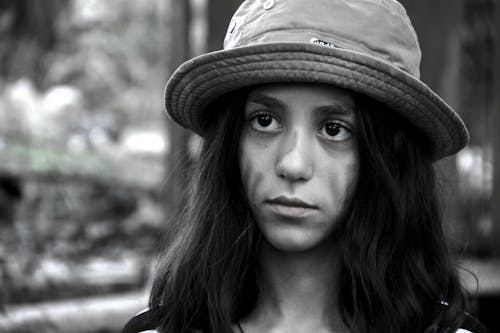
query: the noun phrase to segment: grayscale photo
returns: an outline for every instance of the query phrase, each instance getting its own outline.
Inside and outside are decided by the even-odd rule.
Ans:
[[[0,333],[500,333],[500,67],[500,2],[496,0],[106,0],[0,0]]]

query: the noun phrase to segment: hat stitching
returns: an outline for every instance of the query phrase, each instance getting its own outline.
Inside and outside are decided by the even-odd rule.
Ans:
[[[328,41],[333,44],[338,48],[344,49],[356,52],[360,52],[362,50],[374,57],[384,61],[389,64],[391,63],[376,55],[379,53],[374,52],[363,43],[353,43],[346,39],[337,35],[326,32],[319,31],[311,29],[271,29],[263,32],[241,43],[238,47],[253,46],[252,42],[259,39],[263,35],[275,32],[286,32],[292,31],[297,33],[304,32],[314,33],[316,38],[318,35],[327,36],[328,39],[332,39],[334,41]],[[307,40],[302,42],[296,41],[298,42],[289,42],[292,43],[301,43],[308,44]],[[345,45],[339,46],[335,41],[339,41]],[[225,50],[236,49],[235,47],[225,49]],[[398,66],[396,67],[400,68],[408,73],[408,71]],[[323,36],[321,39],[325,39]]]
[[[426,136],[431,138],[431,141],[438,144],[432,147],[434,156],[439,156],[447,153],[451,153],[453,148],[453,142],[460,146],[461,146],[465,143],[461,140],[457,140],[455,130],[441,132],[444,128],[443,123],[438,122],[434,123],[430,120],[426,120],[426,115],[431,119],[438,119],[441,117],[436,117],[432,114],[422,112],[418,113],[402,113],[404,117],[412,119],[416,127],[426,133]],[[183,119],[185,126],[196,128],[196,132],[203,133],[202,129],[195,125],[197,122],[193,119],[201,119],[202,114],[197,114],[186,118],[176,113],[176,119]],[[382,102],[382,103],[388,105],[389,108],[396,109],[395,105],[401,105],[400,101],[396,100],[394,95],[388,95],[394,99]],[[192,104],[183,102],[181,108],[186,109],[193,107],[199,107],[208,105],[209,101],[202,104]],[[422,123],[424,121],[432,126],[432,128],[426,130]],[[207,90],[211,91],[216,89],[220,89],[220,85],[212,89]],[[356,80],[351,80],[354,82],[364,83],[362,81]],[[447,134],[438,135],[441,133],[445,133]],[[220,91],[221,95],[224,91]]]
[[[373,66],[365,66],[368,64],[360,63],[357,64],[373,70],[384,75],[387,75],[396,80],[403,83],[407,86],[409,86],[409,84],[408,83],[403,81],[399,78],[391,74],[393,73],[382,72],[376,68],[373,68]],[[207,73],[208,72],[214,70],[211,68],[209,68],[204,71],[197,71],[197,76],[202,75]],[[214,62],[210,64],[214,66],[220,61],[224,61],[224,59],[219,59],[221,60],[217,60]],[[426,92],[420,89],[415,89],[416,87],[411,86],[412,89],[415,90],[419,91],[420,93],[424,92],[425,93]],[[327,62],[323,61],[323,63],[325,63],[329,65],[340,65],[337,63],[332,64],[331,62]],[[418,108],[418,105],[422,106],[422,104],[417,101],[417,105],[413,105],[413,108]],[[341,67],[342,67],[349,69],[353,69],[348,66],[342,65]],[[406,95],[413,99],[414,99],[411,95],[405,94]],[[262,62],[266,62],[270,59],[266,59],[266,60]],[[253,61],[253,63],[258,63],[258,61]],[[216,66],[216,70],[218,70],[219,66]],[[443,114],[444,116],[448,116],[448,114]],[[199,68],[203,67],[204,66],[200,66]],[[283,60],[278,60],[281,61],[285,61]],[[295,60],[291,60],[289,61],[293,61]],[[402,90],[400,89],[398,88],[398,90]],[[237,59],[232,58],[235,60]],[[392,83],[391,86],[393,86]],[[308,55],[310,54],[305,54]],[[344,59],[339,59],[342,60]],[[254,69],[257,70],[259,69]],[[328,73],[330,72],[325,72]],[[438,101],[441,102],[443,101]]]
[[[398,91],[401,95],[407,95],[413,101],[419,101],[408,94],[407,89],[401,88],[391,83],[385,82],[396,90],[396,93],[388,93],[384,90],[374,85],[376,81],[380,82],[380,79],[371,79],[370,76],[360,72],[368,80],[357,80],[349,75],[337,74],[332,75],[349,80],[352,82],[364,83],[368,87],[375,88],[380,94],[373,94],[378,96],[379,99],[385,95],[389,97],[391,104],[397,104],[402,105],[406,104],[404,99],[398,96]],[[417,109],[427,109],[430,101],[426,100],[425,103],[419,103],[410,105],[410,109],[416,110],[423,114],[422,110]],[[282,71],[298,72],[302,71],[305,73],[309,73],[314,72],[324,74],[331,76],[333,73],[322,71],[305,70],[289,69],[291,70],[283,69],[279,69]],[[435,114],[431,113],[429,114],[435,119],[439,119],[443,122],[448,122],[449,120],[446,113],[440,113]],[[236,73],[229,73],[221,77],[234,76]],[[413,114],[407,114],[407,116],[411,118]],[[209,89],[206,93],[207,94],[213,89]],[[195,100],[194,105],[198,106],[198,104]],[[258,70],[254,68],[250,71]],[[211,84],[213,84],[213,80],[210,80]],[[257,77],[255,81],[259,81]]]
[[[411,108],[413,109],[417,109],[420,107],[425,107],[424,103],[421,103],[405,91],[409,90],[405,88],[400,88],[392,83],[384,82],[386,85],[388,84],[396,90],[410,98],[417,103],[412,103]],[[439,118],[443,121],[448,121],[449,114],[445,113],[438,113],[438,118]],[[403,81],[397,78],[395,83],[400,85],[403,84],[407,87],[410,87],[414,91],[415,91],[414,87]],[[372,81],[381,82],[381,79],[372,79],[370,76],[360,72],[358,69],[356,72],[365,76],[368,80]],[[375,83],[369,83],[369,86],[373,87],[383,93],[384,90],[373,85]],[[338,74],[338,76],[352,80],[351,76]],[[397,95],[392,94],[392,99],[396,98],[399,100],[404,102],[404,98],[398,98]],[[336,66],[341,67],[352,70],[352,68],[344,66],[345,65],[333,64]],[[387,75],[387,73],[376,71],[377,74],[382,75]],[[425,91],[418,91],[422,94],[422,92],[427,99],[429,97],[425,95]],[[315,70],[306,70],[303,72],[308,73]],[[258,68],[254,68],[250,71],[256,70],[260,70]],[[260,68],[261,71],[269,68]],[[326,71],[323,73],[330,74],[332,73]],[[432,98],[430,102],[435,102]],[[220,76],[220,73],[215,75]],[[439,116],[443,116],[447,118],[445,118]],[[296,70],[295,68],[291,71]],[[195,80],[193,83],[197,81]]]
[[[333,74],[339,76],[361,84],[374,88],[380,92],[385,93],[384,90],[373,85],[369,80],[365,81],[357,80],[346,75],[338,74]],[[420,121],[426,119],[418,115],[424,114],[421,111],[419,114],[405,113],[404,114],[405,117],[409,117],[415,119],[420,119]],[[199,107],[204,107],[212,101],[207,100],[203,103],[199,103],[199,99],[198,101],[193,102],[191,106]],[[333,73],[321,71],[300,70],[292,69],[289,71],[298,72],[302,71],[310,73],[311,72],[322,73],[331,75]],[[399,104],[405,99],[399,98],[393,94],[388,95],[393,98],[392,101]],[[210,92],[220,87],[222,85],[217,85],[204,91],[205,95],[209,95]],[[443,130],[449,134],[449,137],[455,137],[452,132],[446,131],[441,124],[442,123],[438,123],[433,126],[438,125]],[[404,94],[409,96],[408,93],[393,85],[390,85],[394,88]],[[192,124],[197,123],[194,120],[192,113],[188,120],[188,122]],[[237,73],[232,72],[222,76],[218,76],[217,79],[222,79],[222,77],[234,75]],[[436,114],[430,113],[426,113],[427,115],[432,117],[433,119],[435,115],[440,115],[440,113]],[[418,107],[413,106],[413,109],[418,110]],[[445,120],[438,116],[436,119]],[[282,71],[288,71],[287,69],[282,69]],[[213,84],[214,79],[209,82]],[[419,111],[425,110],[427,108],[423,108]],[[443,137],[446,141],[450,141],[449,140]],[[189,99],[184,99],[185,101],[189,101]],[[177,116],[179,118],[183,118],[178,115]],[[411,117],[416,115],[418,117]],[[190,104],[183,106],[186,107]],[[252,73],[255,69],[252,69]],[[421,127],[417,125],[416,127]],[[427,131],[423,131],[427,133]]]
[[[390,86],[401,93],[408,97],[413,101],[416,102],[411,105],[413,109],[425,106],[405,91],[408,89],[402,89],[393,84],[388,82],[384,82],[385,84]],[[380,79],[373,79],[365,74],[360,72],[359,70],[356,70],[357,73],[366,76],[368,85],[382,92],[386,92],[384,90],[376,86],[372,83],[368,83],[369,80],[374,81],[380,82]],[[307,73],[312,72],[331,74],[333,73],[326,71],[302,70]],[[338,76],[349,79],[352,79],[349,75],[338,74]],[[212,71],[218,71],[218,69],[209,69],[201,74],[206,74]],[[352,68],[338,64],[334,64],[334,65],[352,70]],[[408,87],[409,85],[405,82],[398,79],[396,80]],[[393,95],[399,100],[404,101],[404,98],[398,98],[397,95]],[[253,68],[248,72],[252,72],[259,69],[257,68]],[[376,72],[383,75],[388,73],[378,71]],[[443,113],[438,113],[438,115],[448,116],[447,114]],[[191,85],[195,85],[196,79],[191,82]],[[301,71],[298,69],[292,69],[289,71]],[[261,71],[269,68],[259,68]],[[215,74],[214,76],[220,77],[220,74]],[[233,75],[234,73],[232,72],[226,75]],[[257,62],[253,62],[254,64],[259,63]],[[310,61],[314,64],[316,62]],[[359,82],[365,82],[364,80]],[[440,119],[444,121],[444,118]],[[409,86],[413,89],[414,87]]]
[[[198,119],[202,119],[203,113],[198,111],[195,115],[191,110],[200,109],[225,92],[238,88],[230,87],[229,77],[234,81],[251,79],[251,83],[242,86],[277,81],[292,80],[313,82],[316,76],[328,84],[345,86],[347,89],[356,90],[381,102],[407,118],[430,138],[433,144],[432,149],[437,157],[446,156],[462,148],[468,139],[467,130],[459,117],[442,99],[420,80],[390,63],[372,55],[347,49],[332,49],[304,43],[265,43],[210,53],[186,62],[173,74],[166,88],[165,102],[173,117],[186,126],[202,132]],[[297,64],[311,62],[311,69],[301,69]],[[309,80],[298,80],[296,75],[302,71]],[[333,66],[331,70],[319,70],[314,67]],[[287,63],[293,68],[283,68],[280,64]],[[259,63],[269,63],[271,67],[267,66],[259,67]],[[265,78],[267,70],[267,77],[278,76],[275,80]],[[246,69],[238,72],[238,68]],[[257,72],[261,71],[260,78]],[[338,83],[332,82],[335,78]]]
[[[362,80],[356,79],[347,75],[338,74],[333,74],[333,75],[350,81],[354,83],[358,83],[368,87],[373,88],[384,95],[390,96],[393,103],[401,104],[405,100],[396,94],[392,94],[378,87],[368,80]],[[218,76],[215,80],[211,80],[205,84],[210,83],[213,87],[203,91],[205,95],[209,95],[212,91],[221,87],[223,85],[214,85],[214,81],[221,81],[227,77],[238,75],[235,73],[229,73]],[[331,72],[307,70],[289,69],[279,69],[279,71],[286,72],[293,72],[298,73],[302,72],[307,73],[318,73],[332,76]],[[414,101],[415,99],[404,90],[388,82],[385,83],[389,85],[403,95],[409,97]],[[214,99],[205,99],[202,104],[199,100],[192,102],[193,106],[202,107],[211,102]],[[419,108],[412,104],[411,109],[419,111]],[[411,117],[412,114],[408,113],[409,114],[404,113],[406,117]],[[189,119],[192,124],[194,119],[194,118],[190,117]],[[372,94],[376,96],[381,97],[379,94]],[[246,71],[239,71],[243,74]],[[255,68],[254,69],[247,72],[253,72]],[[267,82],[272,83],[272,79]],[[436,118],[444,119],[438,116]],[[256,81],[259,81],[257,76]],[[342,85],[342,82],[337,84]],[[419,103],[422,107],[424,105]],[[186,101],[186,98],[182,99]],[[203,85],[202,83],[199,87]],[[354,88],[349,87],[350,89]]]
[[[226,60],[233,62],[237,62],[238,58],[257,56],[271,55],[275,53],[286,55],[286,53],[291,54],[315,55],[324,56],[334,59],[338,58],[374,69],[378,71],[377,65],[383,65],[388,67],[387,74],[394,76],[390,71],[397,69],[400,74],[410,76],[420,84],[425,86],[430,90],[421,80],[404,70],[378,57],[368,54],[362,53],[358,51],[340,47],[335,49],[341,52],[330,51],[325,52],[325,49],[336,50],[333,48],[327,48],[309,43],[295,43],[291,42],[287,43],[282,43],[277,44],[273,43],[258,44],[256,45],[250,45],[213,52],[195,58],[185,63],[185,65],[194,65],[203,66],[206,64],[213,64],[216,62]],[[265,49],[263,53],[260,47],[274,45],[280,47],[293,48],[291,49],[283,49],[269,50]],[[184,69],[192,70],[186,66],[182,66],[177,69],[173,76],[177,74],[181,76],[186,72]],[[345,59],[350,56],[361,56],[366,59],[353,58]],[[374,60],[378,62],[377,64],[366,63],[370,60]],[[240,55],[240,51],[245,54]],[[206,57],[208,55],[214,58]],[[308,48],[313,46],[313,49]],[[329,64],[329,62],[322,62]],[[330,53],[335,52],[335,54]]]

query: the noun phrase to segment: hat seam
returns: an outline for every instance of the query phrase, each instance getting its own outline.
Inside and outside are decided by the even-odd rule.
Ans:
[[[360,66],[364,67],[370,70],[374,70],[378,73],[388,76],[394,80],[403,84],[407,87],[411,87],[413,91],[414,90],[424,95],[427,99],[431,99],[432,102],[436,102],[446,104],[441,100],[435,99],[427,95],[425,91],[414,85],[412,85],[386,71],[381,71],[378,69],[363,63],[358,62],[356,61],[355,63]],[[419,109],[419,107],[425,107],[417,99],[412,97],[411,94],[405,93],[405,95],[416,101],[417,104],[411,102],[411,106],[415,109]],[[454,120],[450,114],[442,112],[438,112],[445,118],[437,117],[442,120],[446,118],[448,124],[449,122]],[[336,63],[322,61],[322,63],[329,65],[337,66],[352,70],[352,68]],[[201,73],[197,73],[196,72],[197,76],[204,75],[208,72],[219,69],[217,68],[209,68]],[[408,74],[405,72],[409,77],[415,81],[417,81],[418,85],[425,84],[421,81]],[[399,91],[404,91],[398,87],[391,83],[390,86]],[[212,67],[219,61],[223,61],[226,59],[219,59],[214,62],[211,62]],[[275,61],[300,61],[295,59],[289,60],[272,60]],[[254,61],[251,63],[265,62],[269,62],[269,59],[263,61]],[[314,63],[317,61],[307,60],[299,60],[302,61],[308,61]],[[342,75],[338,75],[345,78],[349,78],[348,76]],[[319,71],[315,71],[318,72],[329,73],[331,72]],[[363,74],[356,70],[356,74],[357,73]],[[389,84],[386,82],[381,82],[384,84]],[[375,85],[369,85],[372,87],[376,87]],[[384,90],[376,88],[382,92]],[[341,58],[339,59],[344,61],[346,60]],[[352,62],[353,62],[353,59],[348,59]],[[245,55],[241,57],[245,57],[249,55]],[[428,86],[426,90],[430,90]],[[386,64],[387,65],[392,67],[390,64]],[[375,59],[379,62],[381,60]],[[304,53],[306,55],[310,53]],[[441,106],[438,108],[441,109]],[[402,100],[404,99],[398,98]]]
[[[360,53],[359,51],[343,48],[332,49],[311,44],[295,42],[282,42],[278,43],[270,43],[247,45],[240,47],[222,50],[202,55],[189,61],[184,65],[196,64],[198,68],[202,66],[225,60],[235,60],[239,58],[251,56],[260,56],[277,53],[289,53],[319,56],[324,56],[345,61],[347,61],[342,53],[344,53],[362,58],[348,59],[349,62],[352,62],[380,72],[376,65],[381,65],[386,66],[392,70],[396,70],[404,76],[409,76],[423,86],[428,90],[432,91],[424,82],[410,73],[384,60],[369,54]],[[302,49],[296,49],[288,50],[281,49],[262,52],[260,48],[266,46],[272,46],[300,47]],[[187,73],[182,65],[178,70],[179,75]],[[238,51],[255,51],[239,55]],[[377,64],[366,63],[364,60],[376,61]],[[392,77],[398,77],[388,71],[383,71]],[[331,52],[343,52],[335,54],[323,53],[324,51]],[[211,55],[217,58],[215,60],[210,58]],[[331,64],[331,62],[322,62],[326,64]],[[202,58],[206,58],[206,61],[202,61]],[[197,69],[188,69],[190,71]],[[305,48],[313,48],[311,49],[303,49]],[[222,57],[218,58],[219,54]],[[177,73],[172,76],[175,77]]]
[[[408,104],[413,111],[418,111],[418,118],[423,119],[428,119],[429,117],[437,121],[437,123],[433,123],[442,129],[437,133],[448,133],[447,138],[440,136],[439,141],[448,148],[442,151],[448,151],[451,145],[449,143],[454,142],[458,143],[456,139],[457,135],[456,130],[450,131],[442,124],[447,123],[448,117],[443,118],[434,116],[444,112],[434,113],[423,113],[422,111],[427,109],[427,106],[417,102],[417,104],[408,101],[402,98],[399,98],[397,94],[388,94],[392,99],[393,102],[401,105]],[[296,72],[298,71],[311,72],[336,76],[364,85],[369,88],[372,88],[383,94],[388,92],[370,82],[370,80],[361,80],[337,73],[333,74],[329,72],[313,70],[285,69],[278,69],[281,71],[289,71]],[[191,108],[200,110],[204,108],[216,98],[206,99],[203,103],[195,102],[190,102],[188,98],[183,99],[187,102],[182,103],[183,108],[190,106]],[[406,91],[392,84],[388,84],[393,88],[414,101],[418,101],[418,99],[413,97]],[[438,140],[437,136],[429,135],[429,132],[422,127],[415,124],[414,125],[426,134],[426,137],[435,138],[431,140]],[[221,84],[217,84],[211,88],[204,90],[204,95],[209,95],[212,90],[220,89]],[[196,123],[193,113],[189,113],[187,120],[191,127]],[[411,113],[404,113],[397,110],[393,110],[406,118],[416,118],[410,117]],[[232,72],[225,75],[214,77],[217,81],[224,77],[237,74]],[[205,84],[208,84],[201,81],[202,83],[198,85],[192,91]],[[196,115],[199,120],[201,114],[199,111]],[[368,76],[362,73],[356,72],[367,78]],[[256,70],[260,70],[255,68],[248,72],[253,72]],[[198,128],[200,132],[204,131],[200,128]],[[383,104],[387,104],[387,102],[380,102]],[[213,79],[209,81],[213,84]],[[239,73],[246,73],[240,71]],[[441,115],[446,116],[446,114]]]
[[[258,44],[249,44],[258,39],[263,35],[268,33],[279,32],[293,31],[294,32],[308,32],[312,33],[316,35],[325,35],[333,39],[332,44],[334,44],[336,48],[349,50],[353,50],[347,48],[341,47],[335,44],[334,40],[339,40],[345,44],[351,44],[345,38],[326,32],[322,31],[318,31],[311,29],[299,28],[289,29],[279,28],[266,30],[241,43],[238,47],[252,46]],[[289,43],[293,43],[309,45],[310,43],[298,41],[290,41]],[[369,52],[371,55],[374,52],[367,48],[362,43],[362,49]],[[257,45],[268,44],[272,44],[276,43],[272,41],[270,42],[265,42]],[[226,50],[235,49],[233,48],[228,48]],[[285,41],[280,43],[286,43]]]
[[[413,109],[422,109],[428,107],[425,105],[416,98],[415,98],[404,89],[386,81],[381,81],[384,84],[388,85],[399,92],[410,98],[411,102],[409,100],[410,107]],[[278,69],[284,71],[299,71],[319,73],[325,74],[336,75],[342,78],[347,79],[353,79],[347,75],[341,74],[333,74],[327,71],[321,71],[309,69],[308,70],[304,69]],[[369,83],[369,80],[357,80],[355,81],[361,83],[365,82],[369,87],[374,88],[380,92],[384,92],[386,91],[371,83]],[[441,112],[437,114],[444,117],[436,117],[441,121],[445,120],[450,120],[447,113]],[[264,70],[268,68],[253,68],[252,70],[248,70],[248,72],[252,72],[256,70]],[[397,81],[403,84],[407,87],[414,87],[409,85],[405,82],[398,79]],[[217,69],[210,69],[200,74],[202,75],[212,71],[217,71]],[[372,78],[367,76],[359,71],[355,72],[367,78]],[[352,70],[354,69],[348,67],[336,64],[337,66]],[[397,97],[397,95],[393,96],[404,103],[405,99]],[[223,76],[233,75],[236,73],[232,72]],[[203,83],[198,85],[193,89],[196,89],[203,85]],[[193,122],[193,118],[190,117],[189,121]],[[387,74],[384,72],[378,72],[382,74]],[[417,91],[421,94],[422,94],[422,91]],[[391,76],[392,79],[396,79],[395,78]],[[253,62],[255,64],[259,62]],[[381,80],[376,79],[375,80],[379,81]],[[191,85],[193,82],[191,80]],[[220,75],[217,77],[220,78]],[[313,61],[310,62],[314,63]]]

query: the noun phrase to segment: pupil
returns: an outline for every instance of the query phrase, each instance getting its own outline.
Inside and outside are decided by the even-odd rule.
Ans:
[[[269,126],[270,125],[272,121],[272,117],[269,115],[259,115],[257,119],[257,123],[258,122],[260,126],[265,127]]]
[[[333,136],[337,135],[340,131],[340,125],[336,124],[327,124],[326,129],[326,133],[331,136]]]

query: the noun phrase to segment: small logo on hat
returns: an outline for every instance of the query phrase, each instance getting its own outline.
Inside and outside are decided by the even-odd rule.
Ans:
[[[316,44],[322,46],[332,48],[338,48],[338,46],[332,43],[318,39],[319,38],[313,38],[309,41],[313,44]]]

